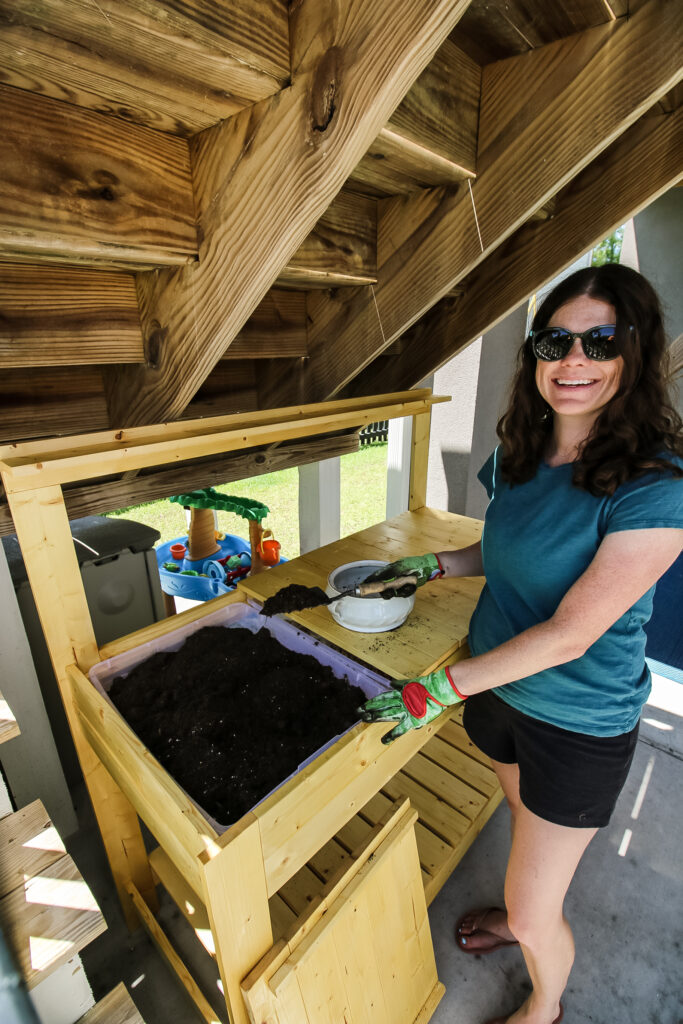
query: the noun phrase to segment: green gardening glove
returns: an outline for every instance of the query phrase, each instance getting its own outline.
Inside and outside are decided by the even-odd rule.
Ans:
[[[391,588],[391,581],[410,575],[415,578],[415,586],[419,587],[433,579],[443,576],[444,571],[436,554],[430,553],[420,556],[414,556],[400,559],[378,570],[368,577],[362,582],[386,582],[387,585],[380,595],[385,598],[410,596],[414,591],[414,587],[407,585],[397,588]]]
[[[412,729],[418,729],[427,724],[441,714],[445,707],[457,704],[465,700],[465,696],[458,692],[451,678],[448,666],[425,676],[410,680],[398,680],[391,683],[392,690],[381,694],[368,700],[359,710],[362,720],[368,722],[378,722],[397,721],[398,725],[382,738],[383,743],[388,743]]]

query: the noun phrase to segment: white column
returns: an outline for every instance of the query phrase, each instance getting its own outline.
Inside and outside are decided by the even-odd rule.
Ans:
[[[390,420],[388,426],[387,472],[386,517],[388,519],[407,511],[409,505],[411,451],[412,429],[412,417],[405,417]]]
[[[340,458],[336,457],[299,467],[299,529],[301,554],[340,539]]]
[[[62,838],[77,830],[77,821],[49,722],[7,562],[3,546],[0,542],[0,621],[2,625],[2,637],[0,641],[0,674],[2,692],[17,720],[21,734],[0,747],[0,757],[13,796],[19,808],[39,797]]]

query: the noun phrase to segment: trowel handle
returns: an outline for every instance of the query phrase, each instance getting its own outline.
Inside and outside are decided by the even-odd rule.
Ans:
[[[368,596],[374,594],[378,594],[388,589],[394,590],[406,585],[412,585],[417,587],[416,575],[408,575],[388,581],[379,581],[359,584],[357,588],[357,592],[359,596]]]

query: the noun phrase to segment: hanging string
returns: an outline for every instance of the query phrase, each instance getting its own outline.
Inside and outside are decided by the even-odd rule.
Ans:
[[[468,183],[471,200],[474,214],[475,222],[479,239],[481,250],[484,254],[484,248],[480,229],[477,214],[471,183],[471,179],[468,179]]]
[[[111,20],[108,15],[100,6],[97,2],[97,0],[92,0],[93,4],[102,15],[111,27]]]
[[[378,306],[374,289],[374,287],[371,283],[370,286],[378,319],[381,334],[382,338],[383,344],[386,348],[387,342],[386,337],[384,331]]]

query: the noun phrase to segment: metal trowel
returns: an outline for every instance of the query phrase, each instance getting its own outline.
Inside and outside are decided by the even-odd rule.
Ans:
[[[415,575],[409,575],[389,581],[376,581],[358,584],[354,587],[331,597],[319,587],[310,587],[294,584],[282,588],[264,602],[262,614],[268,617],[272,615],[298,611],[332,603],[344,597],[368,597],[380,595],[388,598],[396,596],[407,597],[412,595],[417,587]]]

